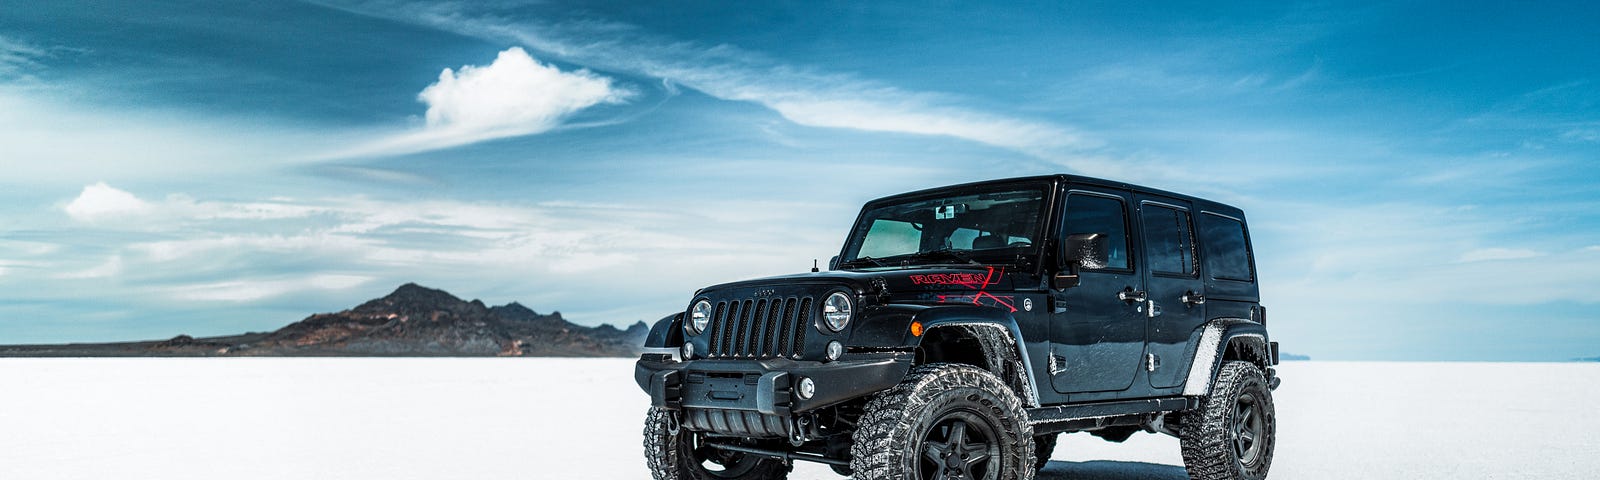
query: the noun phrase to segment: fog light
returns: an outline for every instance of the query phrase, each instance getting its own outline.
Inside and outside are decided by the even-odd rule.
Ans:
[[[687,342],[683,344],[681,354],[684,360],[691,360],[694,356],[694,347],[692,343]]]
[[[826,360],[833,361],[838,359],[842,356],[843,350],[843,345],[838,341],[831,341],[827,344],[826,351]]]
[[[815,393],[815,384],[812,379],[803,377],[798,383],[798,394],[801,399],[809,399],[813,397]]]

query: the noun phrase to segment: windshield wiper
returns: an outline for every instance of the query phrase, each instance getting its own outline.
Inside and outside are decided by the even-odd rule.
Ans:
[[[869,262],[875,266],[882,267],[888,267],[890,265],[882,260],[869,256],[864,256],[841,263],[841,267],[848,267],[856,265],[859,262]]]
[[[945,248],[923,252],[910,255],[910,258],[922,258],[942,256],[955,259],[973,265],[983,265],[982,263],[975,260],[968,255],[957,250]]]

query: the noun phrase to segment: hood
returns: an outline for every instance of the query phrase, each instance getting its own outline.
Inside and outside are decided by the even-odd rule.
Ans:
[[[783,290],[799,289],[810,290],[843,287],[860,294],[875,294],[886,288],[891,295],[939,291],[1009,291],[1028,281],[1009,266],[975,266],[936,266],[903,269],[843,270],[785,275],[752,279],[709,286],[699,291],[696,296],[739,296],[743,293],[777,287]]]

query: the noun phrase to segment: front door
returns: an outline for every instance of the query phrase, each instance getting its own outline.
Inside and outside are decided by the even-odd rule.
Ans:
[[[1140,297],[1144,294],[1144,277],[1139,273],[1138,262],[1133,253],[1130,194],[1125,191],[1074,186],[1067,194],[1059,239],[1077,233],[1100,233],[1106,236],[1109,262],[1099,268],[1087,268],[1079,270],[1080,282],[1078,286],[1053,291],[1054,307],[1050,324],[1051,355],[1048,359],[1053,387],[1060,393],[1123,391],[1132,386],[1145,345],[1146,326]]]
[[[1147,268],[1143,269],[1148,295],[1145,306],[1147,321],[1147,355],[1145,362],[1151,388],[1177,387],[1185,382],[1188,371],[1187,357],[1192,337],[1205,321],[1204,286],[1198,274],[1198,264],[1195,250],[1193,221],[1188,202],[1165,197],[1141,194],[1134,197],[1138,201],[1143,257]]]

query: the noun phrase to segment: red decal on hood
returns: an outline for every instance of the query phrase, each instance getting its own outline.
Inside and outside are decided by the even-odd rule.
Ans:
[[[972,287],[986,284],[987,280],[986,276],[981,274],[957,273],[955,274],[939,274],[913,275],[909,276],[910,280],[915,284],[921,285],[925,284],[934,285],[960,285]]]
[[[1012,312],[1017,312],[1013,296],[996,296],[985,291],[988,286],[998,283],[998,279],[1004,275],[1004,268],[999,268],[998,273],[994,267],[986,267],[989,271],[985,274],[971,274],[967,273],[914,275],[909,277],[914,284],[949,285],[959,285],[978,290],[975,294],[967,295],[937,295],[938,301],[942,303],[970,303],[975,305],[1005,308]]]

